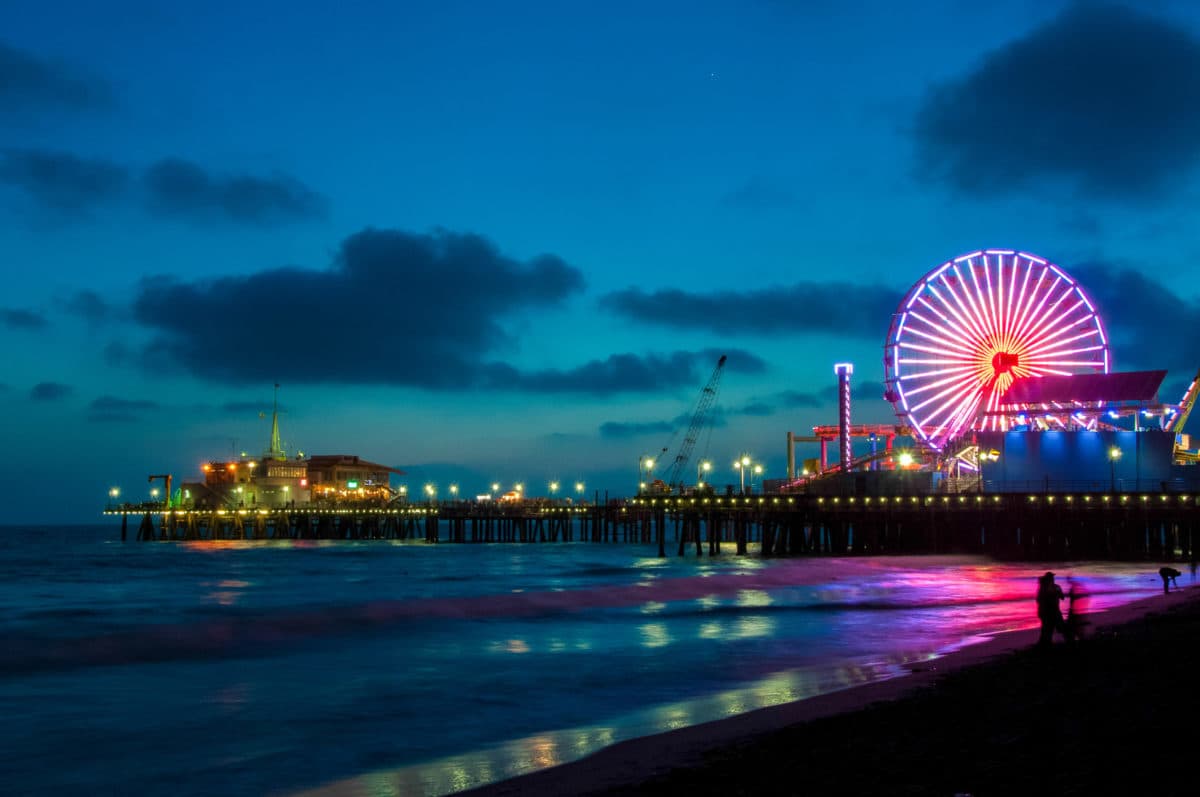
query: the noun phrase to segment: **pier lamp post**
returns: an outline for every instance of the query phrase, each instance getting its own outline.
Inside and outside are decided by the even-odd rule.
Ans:
[[[516,491],[519,499],[524,498],[524,483],[516,483],[514,486],[515,493]]]
[[[491,483],[491,493],[494,495],[499,493],[500,487],[500,483]]]
[[[751,492],[754,493],[754,484],[756,479],[761,482],[761,477],[763,473],[763,467],[760,463],[753,466],[751,486]]]
[[[744,455],[734,463],[734,467],[739,470],[740,478],[740,494],[745,494],[745,480],[744,478],[746,469],[751,465],[751,459],[748,455]]]
[[[548,486],[549,486],[550,495],[552,500],[555,499],[558,490],[560,485],[558,481],[551,481]]]
[[[575,490],[577,494],[582,495],[585,489],[585,484],[581,481],[577,481],[575,484]]]
[[[434,502],[436,497],[436,490],[435,486],[431,483],[427,483],[424,487],[425,494],[430,503]]]
[[[712,469],[712,461],[704,460],[698,464],[697,481],[697,488],[702,488],[706,482],[705,474],[709,473]]]
[[[117,487],[111,487],[108,493],[110,498],[111,503],[115,504],[120,494],[120,489]]]
[[[1108,456],[1110,463],[1110,492],[1116,493],[1115,472],[1115,462],[1121,458],[1122,452],[1118,446],[1113,446],[1109,449]]]
[[[452,497],[452,501],[456,501],[459,489],[458,485],[455,483],[453,483],[448,487]]]
[[[643,455],[639,462],[639,481],[641,489],[645,489],[645,485],[651,481],[653,468],[655,464],[655,459],[647,455]]]
[[[408,488],[406,484],[399,485],[399,493],[403,502],[407,504],[407,498]]]

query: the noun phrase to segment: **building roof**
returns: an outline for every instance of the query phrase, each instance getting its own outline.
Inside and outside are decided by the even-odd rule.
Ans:
[[[1154,370],[1101,374],[1051,375],[1040,377],[1023,377],[1015,380],[1001,399],[1001,405],[1035,405],[1056,402],[1088,402],[1155,401],[1158,389],[1166,375],[1167,370]]]
[[[371,462],[354,455],[340,455],[314,455],[306,456],[305,459],[310,469],[327,469],[336,466],[342,466],[353,467],[376,471],[384,471],[402,476],[404,471],[385,465]]]

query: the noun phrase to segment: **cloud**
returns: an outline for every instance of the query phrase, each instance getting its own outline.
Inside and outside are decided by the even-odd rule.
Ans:
[[[128,172],[122,167],[104,160],[81,158],[69,153],[43,150],[9,149],[0,153],[0,182],[19,189],[44,208],[66,214],[78,214],[120,195],[125,187]]]
[[[73,109],[83,109],[109,106],[112,102],[112,92],[107,83],[93,76],[85,75],[69,66],[43,59],[0,42],[0,111],[22,111],[37,107],[61,107]]]
[[[861,338],[883,338],[890,318],[903,295],[903,291],[876,285],[864,285],[841,282],[799,282],[789,286],[779,286],[749,291],[722,291],[707,293],[690,293],[675,288],[648,292],[633,287],[601,297],[601,306],[632,320],[676,328],[698,329],[725,334],[740,333],[787,333],[830,332]]]
[[[104,395],[92,401],[88,409],[99,412],[139,412],[158,409],[160,405],[155,401],[144,399],[124,399],[108,395]]]
[[[41,382],[33,386],[30,391],[30,399],[37,401],[55,401],[64,398],[72,393],[73,389],[71,386],[55,382]]]
[[[97,293],[91,290],[82,290],[75,293],[66,300],[63,306],[68,313],[83,319],[90,324],[99,324],[109,319],[113,312],[113,308]]]
[[[797,204],[798,197],[794,191],[778,183],[759,176],[754,176],[741,186],[722,197],[721,203],[728,207],[752,210],[768,210],[791,207]]]
[[[92,401],[89,405],[89,411],[88,420],[94,422],[132,422],[138,420],[143,412],[157,410],[160,406],[156,401],[142,399],[126,399],[105,395]]]
[[[1173,377],[1190,379],[1200,365],[1200,345],[1195,334],[1200,328],[1200,300],[1181,298],[1167,285],[1127,265],[1104,262],[1090,262],[1072,267],[1071,271],[1093,300],[1108,329],[1116,370],[1132,370],[1166,368],[1174,371]],[[1179,396],[1161,395],[1166,401],[1177,401]]]
[[[236,222],[256,225],[324,217],[327,205],[325,198],[294,178],[280,173],[265,177],[246,175],[220,176],[211,174],[195,163],[179,158],[168,158],[155,163],[145,171],[144,182],[150,209],[165,216],[206,219],[216,217]]]
[[[713,366],[721,354],[712,349],[697,352],[677,351],[667,354],[616,354],[602,360],[594,360],[572,369],[521,372],[508,366],[492,366],[486,374],[487,387],[545,393],[584,393],[596,395],[609,395],[622,392],[649,393],[700,383],[706,366]],[[756,356],[740,350],[730,352],[726,368],[744,373],[760,373],[766,370],[766,363]]]
[[[41,315],[32,311],[18,308],[0,308],[0,321],[5,327],[15,330],[35,330],[45,328],[48,324],[47,320]]]
[[[810,392],[793,390],[780,391],[766,396],[753,398],[746,404],[730,414],[736,414],[756,416],[767,416],[792,409],[816,409],[829,407],[837,403],[837,385],[832,383],[819,390]],[[871,381],[852,381],[852,408],[861,402],[881,400],[885,387],[881,382]]]
[[[1044,26],[987,56],[977,68],[960,80],[935,87],[925,99],[915,118],[915,139],[919,171],[944,181],[952,188],[963,193],[1000,195],[1023,191],[1033,184],[1063,184],[1089,193],[1117,197],[1154,198],[1169,190],[1200,156],[1200,42],[1188,32],[1165,21],[1128,8],[1100,3],[1078,3]]]
[[[541,307],[556,306],[583,287],[582,273],[555,255],[541,255],[522,262],[504,255],[482,236],[439,230],[426,235],[386,229],[367,229],[345,239],[328,270],[287,267],[187,284],[162,277],[142,282],[132,307],[134,319],[158,333],[142,354],[143,361],[156,367],[173,364],[203,378],[230,383],[259,383],[274,380],[302,383],[378,383],[452,389],[482,384],[486,355],[511,343],[504,321]],[[513,374],[500,368],[493,378],[515,381]]]
[[[668,435],[679,427],[680,418],[675,421],[618,422],[607,422],[600,424],[599,433],[602,438],[609,439],[627,439],[649,435]]]

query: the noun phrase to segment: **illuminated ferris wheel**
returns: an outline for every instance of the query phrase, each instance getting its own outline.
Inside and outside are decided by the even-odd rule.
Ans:
[[[1033,255],[1007,250],[990,249],[964,255],[934,268],[910,289],[894,314],[885,345],[884,361],[887,396],[901,421],[912,427],[915,436],[938,451],[968,430],[1008,429],[1016,412],[1002,400],[1015,378],[1109,372],[1109,346],[1100,317],[1081,287],[1061,268]]]

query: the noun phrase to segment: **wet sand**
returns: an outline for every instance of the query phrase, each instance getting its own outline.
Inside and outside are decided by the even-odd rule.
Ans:
[[[1086,638],[1070,647],[1058,640],[1051,651],[1034,651],[1037,629],[1008,633],[912,668],[911,675],[614,745],[584,759],[466,792],[471,795],[690,794],[1035,794],[1193,794],[1199,789],[1190,771],[1198,738],[1191,729],[1200,707],[1200,588],[1182,588],[1089,616]]]

